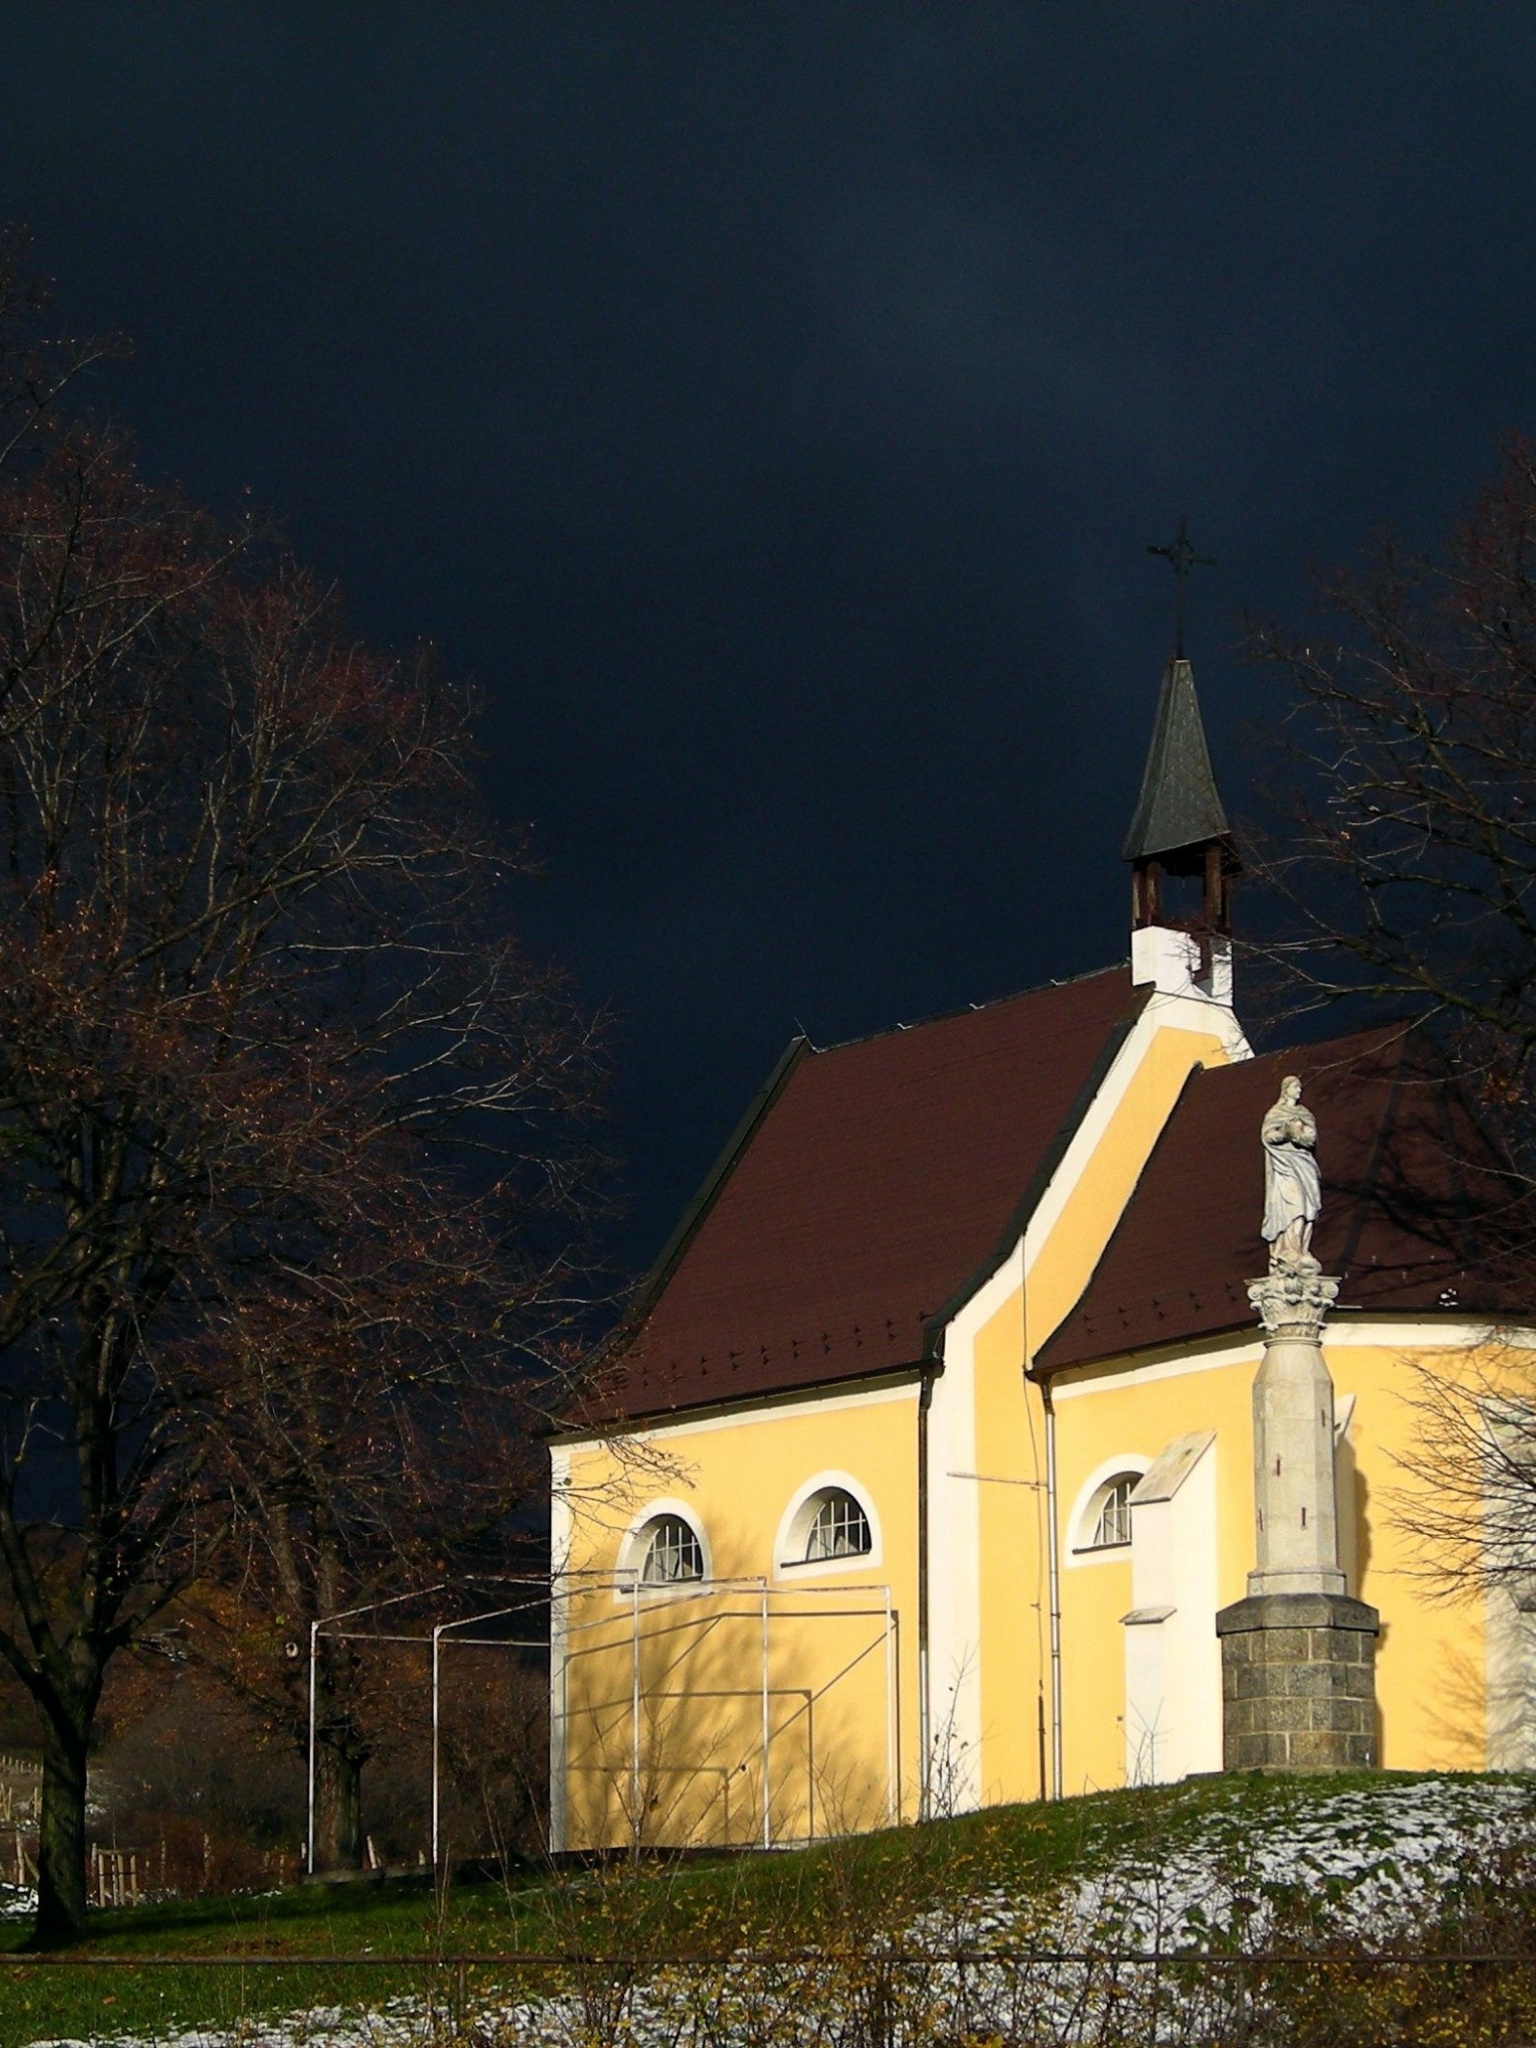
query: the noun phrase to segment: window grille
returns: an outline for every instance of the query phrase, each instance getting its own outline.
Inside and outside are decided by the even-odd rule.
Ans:
[[[1104,1495],[1089,1547],[1095,1549],[1129,1545],[1132,1539],[1130,1495],[1138,1482],[1137,1474],[1126,1474],[1113,1481]]]
[[[870,1525],[862,1507],[848,1492],[839,1490],[830,1492],[820,1501],[810,1528],[805,1556],[807,1562],[868,1554],[872,1549]]]
[[[702,1580],[704,1573],[703,1553],[698,1537],[688,1523],[677,1515],[661,1515],[652,1523],[640,1574],[641,1583],[648,1585],[666,1585]]]

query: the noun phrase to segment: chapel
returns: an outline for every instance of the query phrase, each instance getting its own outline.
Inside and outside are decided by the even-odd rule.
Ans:
[[[1231,893],[1242,866],[1213,774],[1189,661],[1165,665],[1140,797],[1122,850],[1132,881],[1129,956],[1102,971],[828,1049],[795,1039],[761,1089],[552,1439],[552,1846],[781,1844],[1010,1801],[1227,1769],[1486,1768],[1529,1765],[1530,1622],[1506,1591],[1446,1602],[1414,1532],[1412,1387],[1424,1367],[1450,1379],[1529,1346],[1530,1321],[1472,1229],[1470,1189],[1499,1168],[1428,1068],[1411,1028],[1382,1028],[1254,1056],[1234,1004]]]

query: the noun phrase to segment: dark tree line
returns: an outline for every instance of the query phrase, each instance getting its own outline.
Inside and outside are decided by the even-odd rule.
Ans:
[[[84,1916],[86,1752],[109,1661],[161,1625],[194,1586],[220,1585],[232,1640],[254,1615],[269,1649],[391,1576],[397,1586],[441,1571],[504,1518],[529,1478],[519,1431],[539,1399],[580,1291],[574,1256],[591,1160],[577,1133],[598,1081],[594,1039],[557,980],[524,958],[506,923],[506,890],[524,863],[486,829],[475,794],[471,704],[425,655],[381,657],[347,634],[332,594],[250,529],[225,525],[145,481],[123,436],[79,407],[80,374],[100,352],[37,341],[41,301],[12,242],[0,285],[0,1200],[0,1650],[39,1714],[45,1757],[38,1938],[66,1937]],[[344,1658],[322,1670],[325,1845],[334,1858],[356,1854],[357,1781],[368,1743]]]

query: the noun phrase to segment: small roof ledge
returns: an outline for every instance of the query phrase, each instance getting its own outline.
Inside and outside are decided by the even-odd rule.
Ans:
[[[1169,1501],[1177,1494],[1215,1438],[1215,1431],[1209,1429],[1190,1433],[1170,1442],[1158,1456],[1130,1495],[1130,1504],[1133,1508]]]

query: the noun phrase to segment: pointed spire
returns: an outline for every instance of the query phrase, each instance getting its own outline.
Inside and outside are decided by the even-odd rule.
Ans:
[[[1174,657],[1164,667],[1155,724],[1138,801],[1124,845],[1123,858],[1135,862],[1193,852],[1215,841],[1230,844],[1230,829],[1215,782],[1189,660]]]

